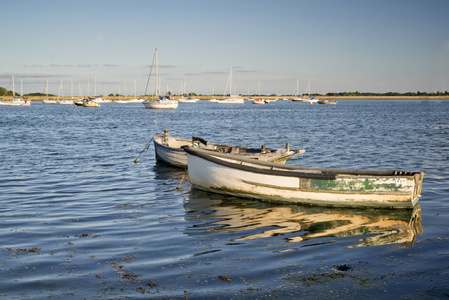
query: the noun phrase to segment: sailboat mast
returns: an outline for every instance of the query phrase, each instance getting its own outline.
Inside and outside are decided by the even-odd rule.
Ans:
[[[232,97],[232,67],[231,65],[230,72],[230,97]]]
[[[296,96],[300,95],[299,94],[299,79],[297,79],[297,83]]]
[[[12,76],[13,86],[13,99],[14,101],[15,93],[15,84],[14,75]]]
[[[155,82],[156,96],[156,100],[158,97],[158,69],[157,52],[157,47],[155,50],[155,80],[156,84]]]

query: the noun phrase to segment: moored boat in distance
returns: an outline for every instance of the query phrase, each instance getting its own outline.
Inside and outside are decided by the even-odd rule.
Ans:
[[[199,99],[197,98],[187,97],[189,98],[182,97],[180,98],[179,98],[176,100],[180,103],[195,103],[199,101]]]
[[[289,148],[288,142],[286,149],[277,149],[279,150],[268,149],[263,146],[259,149],[246,147],[239,147],[231,145],[221,144],[208,142],[203,139],[196,137],[192,137],[192,139],[179,138],[169,136],[168,130],[164,130],[164,134],[154,135],[153,140],[155,148],[156,159],[164,162],[170,165],[178,167],[187,167],[187,155],[182,146],[188,146],[209,151],[224,153],[233,156],[240,156],[253,159],[268,161],[284,162],[289,159],[297,155],[304,153],[304,149],[295,150]]]
[[[60,99],[62,100],[58,100],[58,104],[65,105],[69,105],[74,104],[74,100],[66,99]]]
[[[54,104],[58,103],[55,99],[51,98],[46,98],[42,100],[43,103],[48,104]]]
[[[155,51],[155,99],[142,102],[146,109],[176,109],[178,106],[178,102],[177,100],[173,100],[168,96],[163,96],[159,97],[158,72],[157,50],[156,48]]]
[[[257,99],[253,99],[252,102],[254,104],[265,104],[269,103],[265,100],[261,98],[255,98]]]
[[[241,104],[245,103],[245,99],[237,95],[233,95],[232,92],[233,83],[232,74],[232,67],[231,67],[228,79],[223,97],[223,99],[222,100],[218,100],[217,103],[228,104]],[[229,84],[229,97],[225,96],[227,95],[227,90]]]
[[[318,104],[323,104],[334,105],[338,103],[336,100],[332,100],[320,99],[319,101],[318,99]]]
[[[46,89],[46,95],[45,99],[42,100],[43,103],[50,104],[55,104],[58,102],[55,99],[49,98],[48,91],[48,77],[46,80],[46,86],[45,91]]]
[[[159,99],[155,100],[147,100],[143,102],[145,108],[154,109],[176,109],[178,106],[178,101],[176,100],[172,100],[168,97],[161,96]]]
[[[246,101],[244,99],[240,97],[235,95],[231,95],[231,96],[222,100],[218,100],[216,103],[228,104],[242,104]]]
[[[100,107],[100,103],[98,103],[93,99],[87,98],[89,99],[84,99],[83,103],[83,107]]]
[[[23,92],[21,92],[21,97],[16,97],[15,94],[15,85],[14,74],[12,77],[12,83],[13,87],[12,94],[12,101],[10,100],[5,100],[2,98],[0,98],[0,105],[5,106],[30,106],[31,103],[29,99],[25,97],[23,97]],[[22,85],[22,80],[21,82],[21,87]]]
[[[339,169],[312,168],[246,159],[241,157],[232,157],[219,153],[188,147],[183,147],[187,153],[188,171],[192,187],[202,190],[241,197],[254,198],[274,202],[302,203],[318,205],[395,208],[412,208],[416,205],[421,194],[424,172],[374,171]]]

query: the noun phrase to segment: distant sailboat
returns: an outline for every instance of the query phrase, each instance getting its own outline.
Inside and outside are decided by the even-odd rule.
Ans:
[[[56,100],[48,97],[48,77],[46,80],[46,98],[42,100],[43,103],[50,104],[56,104],[57,102]]]
[[[231,67],[226,86],[224,95],[223,96],[223,100],[216,101],[218,102],[216,103],[231,104],[243,104],[245,100],[237,95],[233,95],[232,92],[232,67]],[[229,84],[229,97],[226,98],[225,99],[228,86],[228,82]]]
[[[62,95],[62,97],[63,97],[63,79],[61,79],[60,86],[60,93],[58,95],[58,103],[62,105],[70,105],[75,103],[73,102],[75,101],[71,100],[65,98],[62,98],[63,99],[59,100],[59,96]]]
[[[310,99],[307,98],[301,97],[299,95],[299,79],[297,79],[296,90],[296,97],[292,99],[292,101],[297,102],[306,102]]]
[[[176,100],[172,100],[167,96],[160,96],[159,98],[158,73],[158,72],[157,49],[155,49],[155,96],[156,100],[147,100],[143,102],[145,108],[152,109],[176,109],[178,106],[178,101]]]
[[[30,105],[30,101],[27,99],[23,98],[23,94],[22,93],[21,97],[16,97],[15,94],[15,83],[14,74],[12,77],[13,92],[12,90],[12,101],[7,100],[1,101],[0,100],[0,105],[9,106],[28,106]],[[21,90],[22,88],[22,80],[21,82]]]
[[[267,101],[261,98],[260,95],[260,80],[258,83],[259,97],[255,99],[252,100],[253,104],[267,104]]]
[[[136,80],[134,80],[134,92],[135,96],[134,99],[128,100],[126,101],[129,103],[140,103],[144,102],[144,99],[142,98],[137,98],[137,91]]]
[[[214,87],[213,85],[213,89],[212,98],[208,100],[210,101],[208,102],[217,102],[219,101],[215,98]]]
[[[182,88],[182,95],[181,97],[177,99],[179,103],[195,103],[200,100],[199,99],[190,97],[184,97],[186,84],[186,78],[184,78],[184,82]]]

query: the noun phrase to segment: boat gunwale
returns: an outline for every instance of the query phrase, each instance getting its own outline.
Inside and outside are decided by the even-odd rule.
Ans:
[[[352,176],[368,176],[397,177],[408,177],[413,178],[417,175],[422,176],[423,172],[404,172],[407,173],[402,175],[400,171],[392,170],[382,170],[384,171],[371,170],[339,169],[316,168],[293,165],[288,165],[265,161],[257,160],[241,157],[231,157],[225,154],[197,149],[193,149],[188,146],[183,146],[183,148],[187,153],[224,166],[251,172],[272,175],[314,179],[333,180],[337,179],[337,175],[343,176],[347,175]],[[264,169],[257,166],[271,167],[271,169]],[[243,163],[247,163],[254,166],[243,165]],[[241,163],[232,162],[229,160],[240,162]]]
[[[200,150],[213,151],[217,153],[228,154],[230,153],[215,151],[219,149],[209,148],[209,145],[216,147],[227,149],[231,149],[232,148],[237,149],[241,149],[246,151],[249,150],[254,152],[246,152],[242,153],[240,152],[230,154],[246,154],[250,155],[261,154],[265,156],[271,156],[268,154],[272,154],[273,156],[278,155],[277,150],[268,148],[265,149],[270,152],[262,153],[260,148],[238,146],[227,144],[217,143],[211,142],[207,142],[207,146]],[[180,142],[185,142],[188,144],[177,147],[173,147],[169,145],[165,145],[162,141],[165,135],[162,134],[157,134],[153,136],[153,142],[163,146],[166,148],[175,149],[178,151],[183,151],[182,146],[187,146],[191,148],[192,140],[184,138],[180,138],[171,136],[168,138],[174,139]],[[305,153],[305,149],[289,149],[293,153],[290,155],[282,154],[282,159],[285,156],[289,158],[295,156],[299,154]],[[289,152],[285,149],[280,149],[281,151]]]

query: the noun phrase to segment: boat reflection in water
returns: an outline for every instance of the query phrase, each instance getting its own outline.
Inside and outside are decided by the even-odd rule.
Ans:
[[[241,232],[243,236],[232,240],[241,241],[285,235],[287,241],[296,243],[317,238],[358,236],[357,243],[347,248],[395,244],[405,247],[412,247],[417,235],[422,234],[421,210],[419,204],[412,210],[365,209],[343,208],[331,208],[296,205],[277,205],[259,201],[221,195],[195,190],[191,190],[185,203],[186,211],[186,218],[190,221],[199,223],[186,227],[186,235],[198,235],[223,232]]]
[[[188,183],[188,181],[185,169],[181,168],[175,168],[163,162],[157,161],[156,162],[153,168],[153,172],[155,173],[155,179],[164,180],[174,181],[178,183],[179,183],[181,179],[185,176],[185,180],[182,181]]]

